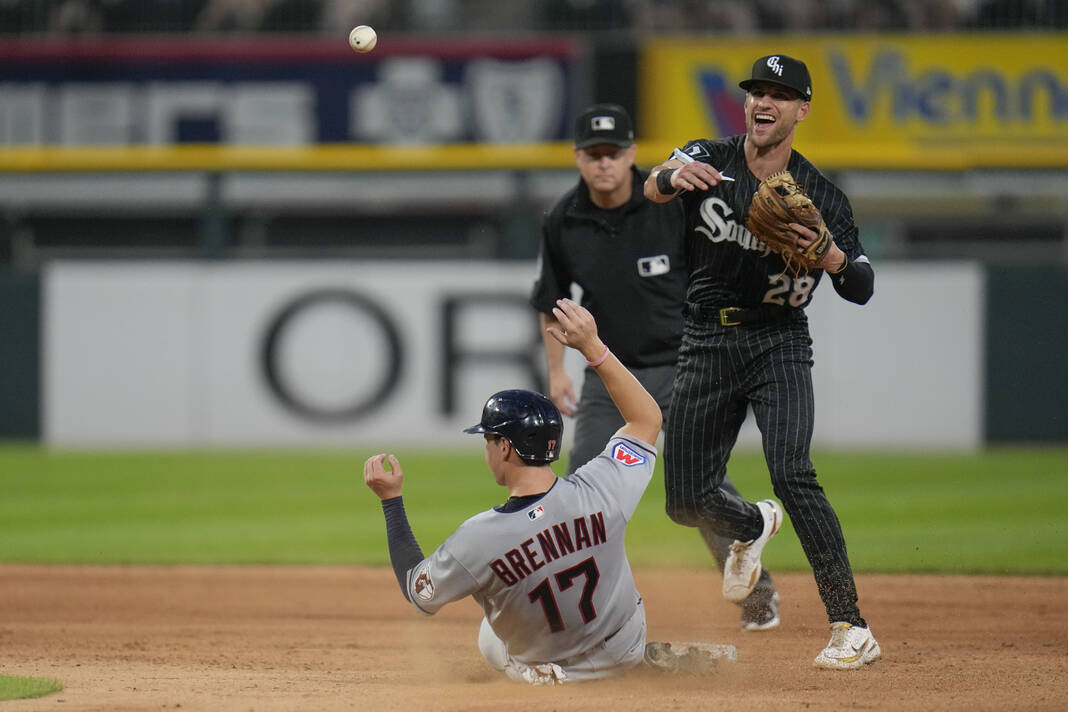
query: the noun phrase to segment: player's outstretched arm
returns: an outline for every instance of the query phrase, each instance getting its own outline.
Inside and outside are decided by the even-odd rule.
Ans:
[[[401,495],[403,475],[398,459],[392,455],[388,456],[389,470],[384,467],[388,455],[379,454],[371,457],[364,463],[364,475],[365,483],[382,501],[382,507],[385,518],[391,563],[403,594],[408,600],[407,573],[424,559],[423,554],[408,522]]]
[[[548,328],[549,333],[560,343],[580,351],[586,359],[588,364],[595,368],[625,422],[619,432],[632,435],[649,444],[655,443],[662,424],[662,414],[656,401],[641,384],[611,352],[598,337],[596,323],[589,311],[569,299],[560,299],[553,311],[559,325]]]

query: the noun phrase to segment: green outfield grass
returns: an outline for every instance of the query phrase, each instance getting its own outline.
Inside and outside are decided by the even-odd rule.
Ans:
[[[62,690],[64,686],[59,681],[45,678],[20,677],[4,675],[0,675],[0,701],[34,698],[41,697]]]
[[[0,562],[121,564],[241,563],[388,564],[383,523],[377,499],[362,483],[362,462],[371,452],[199,452],[127,453],[50,452],[31,446],[0,446]],[[863,572],[915,572],[1068,574],[1068,448],[996,449],[977,454],[814,453],[820,479],[842,521],[854,569]],[[486,472],[480,447],[439,454],[396,448],[406,473],[406,503],[413,528],[426,554],[433,549],[465,518],[502,501],[505,496]],[[676,526],[663,515],[663,486],[659,470],[629,528],[628,547],[634,566],[707,565],[710,560],[696,530]],[[773,496],[761,455],[739,451],[730,464],[731,475],[750,500]],[[788,526],[765,551],[765,562],[774,570],[808,570],[793,531]]]

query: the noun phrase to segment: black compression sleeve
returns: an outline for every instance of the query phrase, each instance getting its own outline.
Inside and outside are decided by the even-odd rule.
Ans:
[[[407,572],[422,561],[424,557],[411,529],[405,512],[402,496],[382,500],[382,508],[385,516],[388,544],[392,566],[403,594],[410,601],[407,588]]]
[[[839,295],[848,301],[859,304],[865,304],[873,294],[874,288],[874,272],[871,266],[864,257],[858,261],[850,260],[844,270],[838,273],[827,275]]]

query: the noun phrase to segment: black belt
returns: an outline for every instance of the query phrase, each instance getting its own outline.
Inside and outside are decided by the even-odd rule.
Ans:
[[[735,326],[745,324],[767,323],[786,319],[794,313],[795,309],[770,305],[763,305],[751,308],[733,307],[707,307],[686,302],[685,313],[692,319],[704,322],[717,323],[723,326]]]

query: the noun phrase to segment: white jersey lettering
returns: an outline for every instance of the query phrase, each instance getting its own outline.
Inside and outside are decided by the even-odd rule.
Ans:
[[[767,245],[755,238],[747,228],[733,219],[735,213],[726,202],[715,196],[708,198],[701,203],[699,211],[701,219],[706,225],[699,225],[694,228],[695,232],[701,233],[712,243],[733,242],[746,250],[760,252],[765,256],[770,253],[770,249]]]

